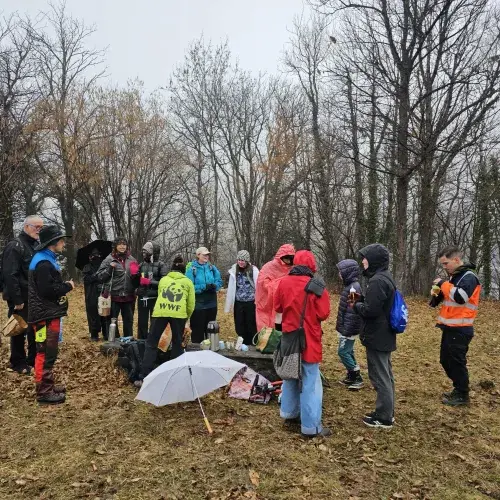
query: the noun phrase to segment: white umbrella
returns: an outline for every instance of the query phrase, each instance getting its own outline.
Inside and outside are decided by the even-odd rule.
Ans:
[[[246,365],[232,360],[209,350],[187,352],[176,358],[161,365],[149,374],[144,380],[136,399],[154,404],[156,406],[162,406],[179,402],[191,401],[198,399],[205,422],[210,433],[212,432],[199,398],[219,388],[229,384],[236,373]]]

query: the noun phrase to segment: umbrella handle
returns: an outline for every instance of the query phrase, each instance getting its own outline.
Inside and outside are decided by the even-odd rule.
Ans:
[[[207,417],[204,417],[204,421],[209,433],[209,434],[213,434],[213,431]]]

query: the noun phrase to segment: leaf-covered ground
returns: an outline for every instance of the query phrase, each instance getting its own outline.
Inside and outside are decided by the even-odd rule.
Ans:
[[[439,331],[434,328],[433,313],[422,300],[410,300],[411,322],[408,332],[398,337],[399,345],[393,359],[397,396],[396,424],[391,431],[366,428],[360,420],[366,410],[372,410],[375,394],[368,384],[360,393],[352,393],[336,382],[344,375],[337,357],[333,318],[326,323],[323,370],[333,385],[324,392],[324,422],[335,432],[330,439],[305,440],[281,425],[277,403],[261,406],[227,398],[223,389],[202,399],[215,435],[208,436],[196,402],[158,408],[134,401],[135,391],[109,359],[101,355],[98,346],[88,342],[82,292],[74,292],[56,373],[68,386],[67,404],[43,409],[35,404],[33,380],[7,371],[7,342],[0,349],[2,360],[0,387],[0,499],[114,499],[118,500],[203,499],[437,499],[500,499],[500,309],[497,302],[482,302],[475,337],[468,354],[473,392],[469,408],[445,408],[440,402],[440,393],[450,387],[439,364]],[[231,315],[218,314],[224,336],[234,336]],[[367,366],[362,347],[356,349],[364,372]]]

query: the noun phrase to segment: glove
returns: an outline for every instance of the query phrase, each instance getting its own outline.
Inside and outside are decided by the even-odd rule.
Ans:
[[[133,276],[138,274],[139,272],[139,264],[136,262],[132,262],[130,265],[129,270],[130,268],[130,274]]]
[[[140,286],[149,286],[151,282],[151,279],[143,277],[141,277],[140,280]]]
[[[216,285],[214,284],[207,284],[206,289],[208,291],[215,291],[216,289]]]

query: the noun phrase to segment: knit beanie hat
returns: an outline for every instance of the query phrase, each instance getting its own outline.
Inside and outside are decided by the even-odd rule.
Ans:
[[[241,260],[243,261],[250,262],[250,255],[248,251],[246,250],[240,250],[237,254],[237,260]]]
[[[149,242],[145,243],[142,249],[143,250],[148,253],[148,254],[153,255],[153,244],[151,241],[147,241]]]

